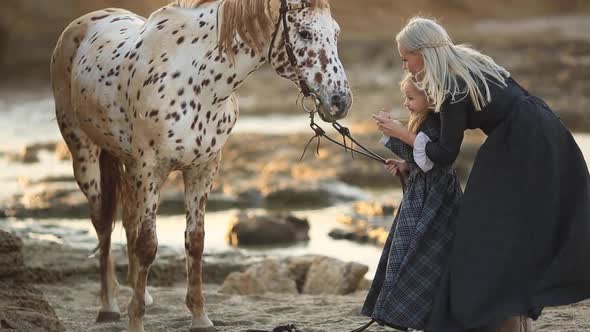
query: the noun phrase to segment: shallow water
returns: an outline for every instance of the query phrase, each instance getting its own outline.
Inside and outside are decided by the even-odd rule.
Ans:
[[[268,246],[262,247],[236,248],[229,246],[224,239],[232,217],[238,210],[231,210],[206,213],[205,222],[205,252],[209,254],[233,251],[238,251],[244,254],[277,256],[281,257],[311,254],[330,256],[341,260],[358,262],[369,266],[367,277],[372,278],[382,249],[374,245],[366,244],[360,244],[344,240],[334,240],[328,236],[328,232],[334,228],[343,226],[336,221],[339,216],[349,211],[349,205],[341,205],[323,209],[291,211],[296,217],[307,218],[310,224],[309,241],[295,245],[283,247],[276,247]],[[96,246],[97,242],[91,223],[86,219],[75,219],[19,220],[11,219],[0,223],[0,229],[12,230],[24,236],[66,244],[75,247],[91,250]],[[172,249],[180,253],[184,251],[184,240],[185,220],[183,215],[176,216],[162,216],[157,219],[157,231],[159,245]],[[112,240],[114,245],[124,245],[126,240],[124,231],[119,221],[113,233]],[[256,213],[264,213],[264,210],[251,210]]]
[[[240,249],[243,253],[278,255],[320,254],[334,257],[347,261],[355,261],[368,265],[370,269],[367,276],[372,278],[382,248],[371,245],[364,245],[342,240],[333,240],[327,235],[330,230],[341,225],[337,221],[337,217],[350,211],[350,205],[340,205],[323,209],[293,211],[296,216],[308,218],[311,226],[309,242],[292,246],[279,248],[275,247]],[[0,99],[0,151],[16,151],[26,144],[60,140],[61,137],[54,118],[53,101],[49,93],[23,93],[22,96],[12,96],[20,102],[12,102]],[[96,238],[89,220],[10,220],[0,223],[0,228],[20,231],[33,237],[60,242],[65,240],[70,245],[92,249],[96,244]],[[50,152],[44,152],[40,154],[41,162],[32,164],[13,163],[4,158],[0,158],[0,181],[3,189],[0,193],[0,199],[6,198],[21,189],[19,182],[22,177],[33,180],[50,176],[71,175],[71,162],[58,162]],[[281,115],[264,117],[260,116],[255,117],[242,114],[236,126],[235,132],[246,133],[286,134],[310,131],[305,114]],[[207,213],[205,247],[208,252],[221,252],[235,249],[226,244],[225,236],[231,217],[236,210]],[[184,215],[177,216],[167,216],[158,218],[158,236],[160,245],[183,251]],[[590,134],[578,133],[574,135],[587,161],[590,160]],[[379,200],[399,198],[400,194],[397,190],[388,192],[372,193],[374,199]],[[113,234],[113,241],[116,245],[125,243],[125,237],[119,222]]]

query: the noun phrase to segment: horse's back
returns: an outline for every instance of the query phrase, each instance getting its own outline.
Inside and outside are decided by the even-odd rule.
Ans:
[[[83,72],[90,74],[95,68],[101,71],[100,59],[102,51],[106,44],[115,43],[120,44],[119,40],[129,39],[129,35],[133,35],[143,23],[145,19],[127,10],[115,8],[109,8],[89,13],[78,18],[70,23],[63,31],[55,47],[52,58],[51,67],[52,81],[54,85],[64,80],[74,84],[77,78],[91,75],[84,75]]]

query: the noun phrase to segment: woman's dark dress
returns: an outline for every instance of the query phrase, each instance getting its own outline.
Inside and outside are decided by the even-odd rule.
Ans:
[[[475,111],[469,97],[454,103],[448,99],[441,108],[441,138],[425,145],[426,155],[435,163],[447,163],[455,160],[466,128],[480,128],[489,136],[478,152],[466,187],[457,220],[455,237],[449,260],[448,271],[444,274],[430,320],[428,331],[437,332],[474,331],[492,331],[500,321],[515,315],[527,315],[536,319],[544,307],[569,304],[590,298],[590,178],[585,160],[571,134],[542,100],[530,95],[509,77],[504,88],[491,83],[492,102],[480,111]]]
[[[436,164],[433,169],[425,173],[414,164],[406,182],[404,195],[385,244],[374,279],[362,309],[362,314],[370,317],[382,324],[402,329],[410,327],[420,329],[424,328],[431,310],[434,297],[444,270],[453,235],[452,218],[458,209],[462,193],[456,174],[449,164]],[[407,162],[413,164],[413,148],[395,138],[389,138],[385,146]],[[431,137],[438,137],[440,130],[439,114],[430,114],[421,126],[420,131]]]

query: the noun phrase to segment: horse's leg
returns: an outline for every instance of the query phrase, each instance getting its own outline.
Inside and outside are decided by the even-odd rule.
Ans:
[[[135,250],[138,231],[139,213],[135,208],[123,208],[122,215],[122,219],[125,230],[127,241],[128,267],[127,280],[129,287],[135,288],[135,283],[139,266],[138,259]],[[132,207],[136,206],[136,192],[131,181],[128,176],[125,176],[123,183],[122,206],[127,207]],[[148,306],[153,304],[153,300],[146,286],[145,295],[145,305]]]
[[[96,321],[110,321],[119,319],[120,313],[116,300],[118,285],[110,256],[110,243],[113,218],[101,218],[101,171],[99,158],[100,148],[91,141],[80,128],[72,102],[72,86],[70,70],[74,56],[78,46],[74,40],[79,38],[68,38],[74,35],[80,36],[84,34],[84,28],[64,32],[60,38],[52,57],[51,66],[51,82],[54,95],[57,121],[62,135],[67,144],[69,149],[72,154],[74,175],[79,187],[89,202],[91,219],[97,234],[100,252],[101,307]],[[103,197],[110,194],[102,193]]]
[[[99,241],[100,267],[100,280],[101,288],[100,292],[101,306],[96,322],[116,321],[120,319],[120,312],[116,297],[118,292],[118,284],[110,254],[111,235],[116,207],[116,183],[101,186],[101,172],[108,172],[114,177],[118,176],[111,173],[112,169],[117,167],[116,160],[108,156],[106,152],[101,156],[100,148],[81,138],[77,148],[72,149],[74,174],[77,183],[89,202],[91,220],[96,232]],[[113,197],[114,201],[103,199],[107,196]],[[101,192],[101,187],[108,192]],[[114,182],[119,179],[113,178]]]
[[[145,314],[145,294],[149,270],[155,258],[157,252],[156,215],[159,204],[159,200],[160,188],[167,175],[156,171],[155,167],[141,168],[129,167],[126,173],[127,180],[134,184],[135,196],[135,205],[125,207],[128,209],[134,209],[138,217],[137,228],[137,235],[133,250],[137,260],[137,267],[136,278],[134,282],[134,292],[128,307],[129,321],[129,332],[143,332],[143,318]],[[138,161],[139,165],[143,161]]]
[[[202,289],[202,255],[204,248],[204,220],[206,204],[213,180],[219,168],[220,153],[212,159],[212,160],[202,167],[184,171],[183,175],[185,186],[185,206],[187,210],[187,225],[185,233],[185,247],[187,264],[188,286],[186,298],[186,304],[192,315],[191,332],[206,332],[215,331],[213,324],[209,319],[205,311],[204,304],[204,299]]]

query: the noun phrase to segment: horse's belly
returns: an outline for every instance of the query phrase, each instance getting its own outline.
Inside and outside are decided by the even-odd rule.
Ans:
[[[189,134],[180,139],[168,142],[164,149],[169,153],[167,154],[176,156],[177,165],[181,168],[188,168],[200,165],[208,161],[220,152],[227,139],[227,135],[202,136],[202,135]]]
[[[89,104],[79,108],[77,114],[80,127],[87,136],[91,139],[93,143],[107,149],[119,157],[130,154],[131,150],[129,130],[129,124],[123,120],[122,114],[116,112],[111,109],[106,109],[98,105]]]

